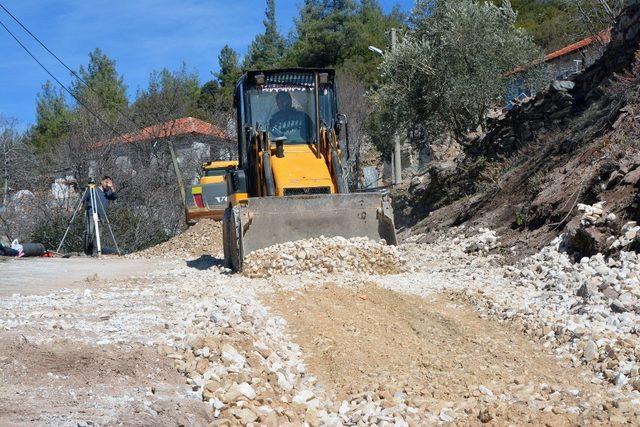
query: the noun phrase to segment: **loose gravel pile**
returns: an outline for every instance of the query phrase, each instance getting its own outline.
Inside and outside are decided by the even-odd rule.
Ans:
[[[216,256],[220,252],[222,252],[222,231],[221,222],[208,219],[202,219],[182,233],[174,237],[167,241],[139,252],[128,255],[128,257],[136,259],[148,258],[177,259],[191,259],[206,255]]]
[[[269,276],[268,280],[235,275],[215,265],[205,270],[188,267],[183,260],[159,264],[158,271],[142,278],[89,290],[64,290],[41,296],[13,296],[0,301],[0,331],[21,335],[32,344],[45,345],[50,342],[79,342],[93,346],[124,346],[134,344],[157,347],[185,377],[184,395],[202,402],[218,425],[241,424],[353,425],[360,424],[400,425],[456,422],[462,424],[495,419],[497,423],[523,424],[530,414],[546,414],[551,424],[565,416],[581,417],[585,424],[635,421],[640,411],[638,380],[640,275],[638,255],[624,252],[618,260],[597,256],[574,263],[560,251],[561,241],[515,266],[505,265],[502,256],[488,252],[500,243],[492,231],[458,228],[431,244],[410,243],[395,247],[363,239],[314,239],[275,246],[250,255],[246,267],[251,276]],[[455,301],[471,302],[483,316],[518,327],[591,380],[598,391],[584,392],[548,384],[513,383],[509,385],[469,384],[469,396],[457,395],[448,397],[452,404],[425,405],[430,381],[443,381],[439,374],[425,382],[425,390],[396,390],[401,380],[396,372],[390,372],[384,386],[337,399],[328,388],[332,384],[321,384],[305,363],[305,351],[290,334],[286,321],[262,303],[262,295],[287,290],[300,291],[329,282],[354,290],[365,282],[398,292],[425,296],[446,293]],[[340,300],[335,303],[347,310],[351,304],[372,302],[372,296],[356,291],[354,301]],[[154,417],[157,399],[150,395],[142,403]],[[90,413],[77,420],[71,416],[55,420],[60,424],[91,419]],[[391,351],[403,351],[402,339],[392,327],[388,333],[400,341]],[[331,339],[320,344],[333,352]],[[300,272],[319,273],[308,279]],[[366,366],[353,366],[354,371],[366,371]],[[103,420],[117,424],[117,417]],[[321,335],[332,337],[330,328]]]
[[[247,277],[256,278],[277,275],[298,275],[304,273],[315,273],[319,274],[355,272],[362,274],[375,275],[398,274],[406,270],[406,263],[396,247],[386,245],[383,241],[377,242],[364,238],[354,238],[348,239],[341,237],[325,238],[321,237],[279,244],[253,252],[245,258],[244,273]]]
[[[640,390],[640,380],[638,364],[640,360],[640,280],[640,259],[635,252],[621,252],[617,258],[606,258],[601,254],[574,262],[562,251],[565,246],[563,236],[538,253],[514,265],[505,265],[500,255],[474,256],[462,249],[476,244],[478,240],[469,230],[462,228],[453,230],[436,244],[428,245],[405,244],[402,248],[408,261],[419,273],[407,280],[392,279],[382,283],[383,287],[426,295],[444,291],[456,292],[472,302],[488,317],[515,324],[525,332],[542,340],[546,347],[555,349],[557,355],[571,360],[574,365],[589,365],[597,375],[593,382],[610,382],[628,391]],[[480,231],[477,236],[487,235],[486,231]]]
[[[638,364],[640,360],[640,346],[638,342],[640,318],[640,260],[636,252],[621,252],[618,259],[611,258],[607,259],[601,254],[582,259],[577,263],[571,262],[567,255],[557,250],[563,245],[560,237],[554,244],[516,266],[507,268],[506,276],[511,279],[511,285],[497,301],[489,306],[491,312],[521,324],[524,329],[543,339],[560,352],[569,355],[575,364],[586,363],[592,366],[600,378],[620,386],[628,384],[635,390],[640,390],[640,374]]]

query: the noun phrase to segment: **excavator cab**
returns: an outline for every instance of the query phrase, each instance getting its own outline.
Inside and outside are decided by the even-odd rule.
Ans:
[[[334,70],[325,69],[294,69],[254,71],[245,74],[237,84],[234,97],[237,115],[239,164],[237,169],[229,171],[226,178],[228,198],[228,206],[223,217],[223,243],[226,265],[237,271],[241,270],[244,257],[251,252],[278,243],[320,236],[367,237],[374,239],[384,238],[390,245],[396,243],[393,215],[389,201],[381,193],[349,193],[344,166],[348,158],[349,146],[346,117],[338,112]]]

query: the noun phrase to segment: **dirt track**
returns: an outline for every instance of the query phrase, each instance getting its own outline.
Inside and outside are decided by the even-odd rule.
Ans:
[[[55,289],[70,288],[83,288],[93,282],[92,288],[97,284],[120,279],[125,279],[133,275],[139,275],[153,271],[155,264],[148,260],[130,260],[112,257],[106,257],[102,262],[86,257],[74,257],[69,259],[53,258],[32,258],[8,259],[0,264],[0,271],[2,279],[0,283],[0,296],[7,296],[17,293],[24,295],[28,295],[48,293]]]
[[[49,425],[67,424],[71,419],[79,425],[86,423],[102,425],[120,423],[131,425],[187,425],[206,424],[210,417],[201,403],[184,395],[184,379],[172,367],[169,361],[157,353],[156,349],[135,344],[128,346],[105,345],[96,347],[78,343],[62,341],[48,344],[31,344],[22,334],[3,335],[0,341],[0,383],[0,424]]]
[[[310,369],[335,393],[340,401],[351,396],[373,391],[389,398],[396,396],[425,412],[447,408],[473,416],[478,406],[485,407],[485,416],[499,418],[500,422],[523,422],[564,424],[579,422],[577,414],[544,411],[543,395],[558,391],[569,406],[579,405],[581,398],[599,392],[588,380],[590,373],[565,367],[545,349],[511,329],[480,318],[468,305],[442,295],[424,299],[379,288],[374,284],[365,284],[357,289],[345,289],[329,283],[318,288],[278,294],[267,299],[267,303],[287,319],[296,342],[301,345]],[[492,395],[507,395],[514,405],[498,404],[485,399]],[[526,403],[538,394],[542,410],[532,410]]]
[[[637,419],[638,405],[618,389],[598,379],[590,369],[554,353],[553,347],[533,340],[512,326],[481,318],[462,291],[469,285],[482,288],[505,280],[490,261],[459,254],[447,259],[439,253],[453,253],[447,246],[411,246],[403,249],[414,272],[368,278],[357,275],[274,276],[268,279],[250,279],[220,270],[218,261],[156,263],[155,271],[143,277],[105,281],[85,281],[81,288],[62,290],[52,281],[50,294],[2,297],[0,308],[0,424],[101,424],[205,425],[214,420],[219,425],[257,422],[272,425],[287,423],[301,424],[440,423],[474,424],[481,422],[548,425],[614,423]],[[240,383],[249,397],[235,391]]]

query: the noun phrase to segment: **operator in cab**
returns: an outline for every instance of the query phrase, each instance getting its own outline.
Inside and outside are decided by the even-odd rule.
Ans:
[[[286,137],[288,142],[312,142],[313,128],[313,123],[308,114],[293,107],[292,98],[290,92],[279,91],[276,96],[276,102],[278,109],[271,117],[269,121],[269,128],[273,137]]]

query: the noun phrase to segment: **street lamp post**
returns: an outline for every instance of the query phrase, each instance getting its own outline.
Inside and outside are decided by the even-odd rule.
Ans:
[[[399,135],[397,131],[393,135],[394,141],[394,151],[392,154],[392,167],[393,185],[401,184],[402,178],[401,153],[401,144]],[[397,32],[395,28],[391,28],[391,51],[394,52],[396,48],[397,42]],[[384,52],[380,49],[374,46],[370,46],[367,48],[371,51],[384,57]]]

